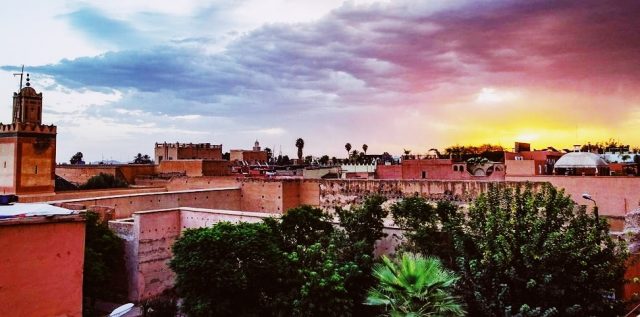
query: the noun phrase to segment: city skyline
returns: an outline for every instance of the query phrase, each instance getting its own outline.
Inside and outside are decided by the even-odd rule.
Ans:
[[[640,5],[628,0],[614,5],[597,1],[529,2],[436,1],[428,4],[406,1],[266,1],[250,0],[233,2],[211,1],[129,3],[125,1],[94,4],[74,1],[53,4],[35,1],[28,8],[12,3],[0,14],[6,26],[0,31],[10,49],[0,52],[1,123],[11,121],[11,96],[18,88],[18,80],[11,75],[24,63],[36,90],[44,95],[43,123],[58,125],[58,162],[63,162],[80,150],[89,162],[103,159],[130,160],[137,153],[152,154],[154,142],[200,142],[223,143],[224,149],[249,148],[257,138],[262,146],[294,156],[296,137],[305,139],[305,153],[344,156],[344,144],[349,141],[358,151],[363,143],[369,144],[369,153],[400,152],[405,148],[421,153],[432,147],[492,143],[510,148],[514,141],[531,142],[534,147],[556,146],[561,147],[616,138],[626,144],[640,145],[640,136],[633,130],[640,121],[640,34],[640,22],[634,16]]]

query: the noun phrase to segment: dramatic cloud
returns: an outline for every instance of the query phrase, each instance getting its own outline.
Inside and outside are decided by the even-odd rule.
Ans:
[[[90,107],[83,115],[113,116],[114,122],[124,123],[124,117],[138,116],[157,125],[165,118],[175,117],[177,129],[228,138],[235,145],[259,137],[291,151],[295,138],[302,135],[313,152],[339,154],[343,142],[367,142],[374,151],[398,151],[404,147],[427,148],[455,143],[500,142],[508,146],[517,138],[543,145],[555,144],[560,146],[593,138],[619,137],[627,142],[640,143],[640,138],[619,127],[629,127],[640,112],[640,24],[640,4],[636,1],[557,1],[437,2],[426,5],[407,0],[364,4],[348,3],[311,22],[279,20],[287,23],[269,23],[246,32],[241,23],[220,13],[241,16],[239,9],[260,7],[256,2],[244,1],[225,6],[190,3],[195,10],[172,15],[167,13],[114,13],[113,8],[82,8],[61,16],[96,42],[114,46],[112,50],[96,56],[81,57],[29,68],[32,72],[49,76],[61,87],[119,96],[110,102],[111,112],[104,107]],[[223,119],[218,126],[205,123],[211,118]],[[17,69],[6,65],[5,70]]]

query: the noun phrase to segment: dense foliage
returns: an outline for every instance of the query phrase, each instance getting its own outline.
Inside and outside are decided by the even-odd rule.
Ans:
[[[279,220],[269,218],[260,223],[218,223],[212,227],[187,230],[173,247],[174,256],[170,263],[177,276],[176,284],[178,293],[184,299],[183,310],[191,316],[345,316],[368,314],[372,311],[363,306],[367,287],[374,284],[371,274],[373,242],[382,236],[382,217],[386,216],[379,206],[383,199],[373,198],[354,210],[352,216],[341,218],[341,224],[345,229],[334,226],[332,217],[318,209],[307,206],[291,209]],[[374,224],[369,229],[358,227],[359,224]]]
[[[124,251],[122,241],[109,229],[106,221],[102,221],[97,213],[93,212],[85,213],[86,224],[83,285],[83,297],[89,300],[88,305],[85,305],[85,315],[92,316],[96,299],[114,299],[117,295],[114,287],[112,287],[114,278],[119,268],[123,266]]]
[[[83,153],[81,152],[77,152],[77,153],[73,155],[70,159],[70,164],[84,164],[83,157]]]
[[[459,216],[456,207],[446,202],[439,202],[435,207],[417,198],[407,199],[392,208],[392,212],[397,223],[409,231],[406,248],[426,254],[439,256],[461,276],[460,293],[465,297],[471,316],[613,316],[620,310],[620,303],[609,296],[617,286],[622,285],[626,251],[608,235],[608,225],[604,219],[598,219],[583,206],[579,207],[567,196],[550,185],[546,185],[534,192],[529,186],[512,189],[495,186],[471,204],[466,217]]]
[[[456,275],[443,268],[439,260],[433,257],[427,258],[410,253],[403,253],[394,261],[385,256],[382,257],[382,263],[377,264],[374,268],[373,273],[379,283],[368,292],[367,305],[384,306],[386,311],[386,316],[464,316],[465,312],[458,297],[453,294],[454,285],[458,279]]]
[[[100,173],[100,174],[92,177],[88,179],[86,183],[80,186],[81,189],[98,189],[117,188],[121,188],[129,186],[125,181],[118,178],[110,174]]]

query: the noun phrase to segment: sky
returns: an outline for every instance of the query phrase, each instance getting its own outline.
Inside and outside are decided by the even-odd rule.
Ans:
[[[20,83],[12,74],[24,63],[34,88],[44,96],[44,123],[58,125],[58,162],[67,161],[75,152],[83,152],[87,161],[106,159],[129,161],[139,152],[152,155],[155,142],[206,142],[223,145],[224,150],[252,147],[255,140],[279,153],[295,156],[295,139],[305,139],[304,154],[345,156],[344,144],[348,142],[357,150],[366,142],[369,153],[400,153],[406,148],[417,154],[452,145],[494,143],[510,149],[515,141],[531,142],[534,147],[563,147],[614,138],[627,144],[640,145],[640,1],[479,1],[426,1],[252,0],[56,1],[36,0],[3,4],[0,33],[3,43],[0,59],[0,123],[11,121],[11,96]]]

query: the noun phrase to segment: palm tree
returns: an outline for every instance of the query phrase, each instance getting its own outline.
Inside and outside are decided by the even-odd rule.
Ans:
[[[365,303],[369,305],[385,306],[387,316],[464,316],[466,313],[456,296],[452,295],[454,286],[459,278],[453,273],[446,270],[438,259],[431,257],[427,258],[409,253],[402,253],[400,260],[392,261],[387,256],[382,257],[383,262],[374,266],[373,273],[379,284],[370,290]]]
[[[364,153],[366,156],[367,149],[368,151],[368,146],[367,144],[363,144],[362,147]]]
[[[347,152],[347,160],[349,157],[349,155],[352,147],[350,143],[346,143],[345,146],[345,148]]]
[[[295,145],[298,149],[297,154],[299,160],[302,160],[304,144],[304,140],[302,138],[298,138],[296,141]]]

